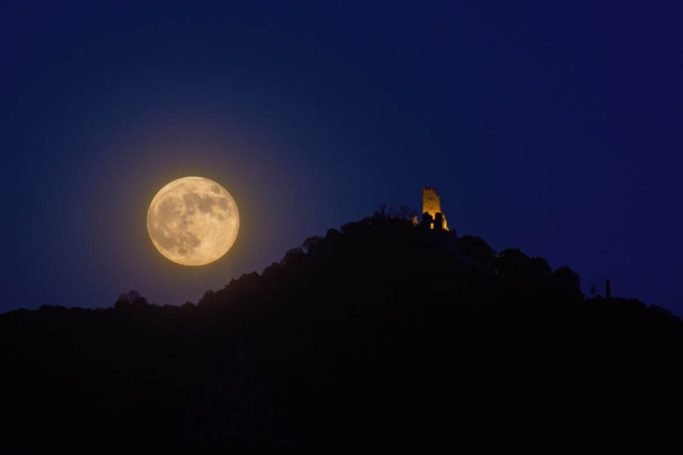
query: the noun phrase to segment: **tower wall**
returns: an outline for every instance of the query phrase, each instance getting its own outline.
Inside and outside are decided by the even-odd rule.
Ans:
[[[422,198],[423,202],[422,207],[422,213],[428,213],[433,221],[436,219],[438,214],[440,214],[440,224],[442,219],[441,229],[448,230],[446,218],[441,209],[440,198],[435,189],[430,187],[423,188]]]
[[[428,212],[433,218],[435,218],[437,213],[441,212],[440,198],[437,194],[435,188],[427,187],[423,189],[423,196],[422,213]]]

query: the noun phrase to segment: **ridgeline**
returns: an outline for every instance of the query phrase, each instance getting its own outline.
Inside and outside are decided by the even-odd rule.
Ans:
[[[577,275],[566,266],[553,269],[544,258],[531,258],[515,248],[495,253],[481,238],[415,227],[409,220],[378,214],[309,239],[260,273],[244,274],[221,290],[207,292],[199,302],[178,307],[153,305],[132,291],[107,309],[66,308],[47,305],[35,311],[19,310],[0,315],[0,415],[0,453],[224,453],[228,450],[280,447],[326,450],[377,446],[388,450],[413,445],[456,448],[474,445],[481,451],[495,446],[560,448],[614,441],[626,442],[654,428],[662,435],[679,421],[683,324],[667,311],[626,298],[585,298]]]

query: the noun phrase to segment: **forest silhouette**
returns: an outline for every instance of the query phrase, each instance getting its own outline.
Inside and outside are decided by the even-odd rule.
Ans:
[[[556,448],[628,441],[653,429],[663,434],[680,421],[682,323],[668,311],[633,299],[583,295],[578,275],[565,265],[553,269],[544,258],[527,256],[517,248],[496,252],[481,238],[415,227],[408,219],[383,212],[309,239],[260,273],[243,274],[219,291],[208,291],[197,304],[155,306],[134,290],[120,297],[111,308],[89,309],[45,305],[37,310],[17,310],[0,315],[0,414],[0,453],[224,453],[229,450],[283,447],[326,450],[363,447],[404,448],[410,445],[487,448],[544,446]]]

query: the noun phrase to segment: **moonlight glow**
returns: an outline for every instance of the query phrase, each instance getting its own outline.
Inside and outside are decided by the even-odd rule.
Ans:
[[[215,261],[224,255],[234,244],[239,228],[239,213],[235,201],[225,188],[213,181],[202,177],[185,177],[173,181],[162,188],[155,196],[150,205],[147,216],[147,226],[149,235],[153,243],[160,253],[172,261],[182,265],[195,266],[204,265]]]

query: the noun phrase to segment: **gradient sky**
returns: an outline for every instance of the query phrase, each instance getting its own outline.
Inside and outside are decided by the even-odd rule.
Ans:
[[[0,138],[2,186],[5,190],[0,311],[50,304],[90,307],[110,306],[122,292],[135,288],[154,302],[175,304],[199,300],[206,289],[220,289],[234,277],[267,266],[308,237],[369,215],[382,203],[419,208],[421,186],[430,185],[439,189],[449,224],[462,234],[479,234],[495,248],[519,247],[529,254],[547,257],[553,266],[567,264],[581,275],[584,290],[610,276],[615,294],[640,298],[683,314],[683,288],[680,283],[683,253],[683,8],[678,1],[592,1],[292,2],[39,2],[10,0],[0,3]],[[146,209],[154,194],[167,182],[185,175],[202,175],[221,182],[235,197],[242,215],[239,239],[225,258],[203,269],[173,265],[154,250],[146,234]]]

